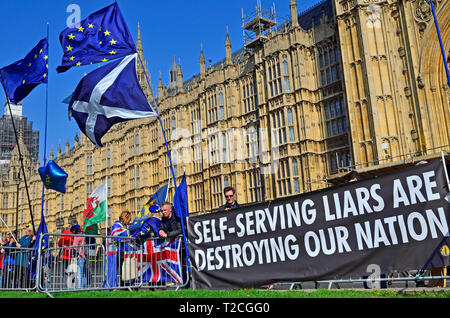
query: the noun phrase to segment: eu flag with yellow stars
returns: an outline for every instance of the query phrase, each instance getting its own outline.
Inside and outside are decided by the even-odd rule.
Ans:
[[[116,2],[90,15],[79,23],[65,29],[60,34],[59,38],[64,53],[61,65],[57,67],[57,72],[62,73],[74,66],[88,65],[113,60],[136,53],[136,48],[134,42],[119,8]]]
[[[18,61],[10,65],[0,69],[2,84],[10,101],[15,104],[19,103],[22,100],[37,86],[41,83],[48,83],[48,39],[44,38],[27,54],[25,58]]]

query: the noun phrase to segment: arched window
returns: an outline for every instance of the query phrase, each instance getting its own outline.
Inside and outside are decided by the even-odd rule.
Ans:
[[[292,172],[294,177],[298,176],[298,164],[296,159],[293,159],[292,162]]]

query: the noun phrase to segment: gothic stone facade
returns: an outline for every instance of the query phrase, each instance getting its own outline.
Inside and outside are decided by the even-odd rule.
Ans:
[[[339,182],[349,168],[373,175],[384,173],[386,167],[418,159],[428,158],[450,149],[450,119],[449,92],[430,6],[425,0],[326,0],[298,16],[296,1],[290,0],[291,20],[268,33],[266,42],[249,50],[241,49],[232,54],[230,39],[225,37],[225,60],[206,66],[204,55],[200,53],[199,73],[184,81],[180,65],[175,64],[170,71],[170,84],[164,85],[159,81],[157,97],[151,95],[141,67],[138,75],[149,98],[157,103],[172,157],[178,185],[185,171],[187,178],[190,214],[214,212],[223,202],[222,189],[229,184],[236,188],[238,202],[245,204],[313,191]],[[158,188],[169,181],[171,171],[162,129],[157,117],[117,124],[103,139],[104,147],[97,150],[82,134],[71,147],[68,140],[64,154],[59,146],[56,156],[51,156],[69,175],[66,195],[46,190],[44,210],[50,231],[58,231],[74,217],[81,221],[86,197],[101,183],[108,179],[108,203],[114,221],[122,210],[139,211]],[[15,200],[16,186],[13,180],[5,180],[0,187],[3,198],[9,197],[1,212],[10,226],[15,225]],[[31,204],[37,227],[41,208],[41,183],[37,170],[38,162],[28,175]],[[435,4],[446,51],[450,48],[450,0],[436,0]],[[19,228],[30,220],[23,182],[19,186]],[[143,55],[140,34],[137,45]],[[172,185],[168,198],[174,193]]]

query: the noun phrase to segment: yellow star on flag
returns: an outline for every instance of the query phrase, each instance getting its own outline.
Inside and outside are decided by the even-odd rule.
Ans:
[[[76,66],[80,66],[81,64],[81,62],[77,62],[76,65]]]
[[[35,60],[38,56],[36,53],[34,56]]]
[[[43,77],[46,78],[47,77],[47,73],[44,73]]]
[[[83,32],[84,30],[84,29],[81,25],[78,29],[79,32]]]
[[[94,26],[91,22],[88,26],[88,28],[93,28]]]
[[[44,52],[43,51],[42,47],[39,52],[40,53]]]
[[[106,37],[107,36],[111,34],[110,33],[107,29],[104,33]]]
[[[114,45],[118,42],[117,41],[116,42],[113,38],[111,41],[108,41],[112,44],[110,45]]]
[[[70,40],[76,39],[75,38],[75,36],[73,34],[69,34],[68,36]]]
[[[70,61],[73,61],[75,57],[73,56],[71,56],[70,59]]]
[[[114,51],[109,52],[109,54],[114,55],[117,53],[113,50]]]
[[[109,60],[105,58],[102,60],[100,61],[104,62],[107,62]]]
[[[31,67],[32,63],[31,62],[27,65],[30,67]]]
[[[67,51],[72,51],[73,47],[71,47],[70,45],[66,47]]]
[[[23,79],[22,84],[25,84],[25,80],[24,81]]]
[[[102,45],[102,41],[101,42],[100,40],[99,45]]]
[[[48,59],[48,55],[45,55],[44,58],[46,61]]]

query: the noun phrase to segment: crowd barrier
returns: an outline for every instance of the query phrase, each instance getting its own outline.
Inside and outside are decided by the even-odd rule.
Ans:
[[[0,247],[0,290],[31,291],[37,291],[45,293],[67,292],[84,290],[149,289],[179,288],[188,287],[190,283],[190,268],[187,261],[182,237],[178,237],[175,241],[169,242],[155,237],[144,242],[139,242],[130,237],[119,238],[111,236],[101,236],[66,234],[52,234],[44,234],[39,241],[39,246],[32,248]],[[386,275],[344,279],[324,280],[309,282],[279,282],[266,287],[271,290],[275,286],[286,286],[290,289],[303,289],[303,286],[314,284],[313,289],[321,288],[325,285],[329,288],[352,288],[356,286],[370,289],[400,287],[399,283],[405,283],[405,287],[430,287],[430,283],[434,281],[441,281],[446,288],[446,280],[450,278],[445,271],[439,275],[428,270],[417,270],[415,271],[390,273]],[[84,242],[76,247],[73,243],[73,239],[84,237]],[[43,249],[42,245],[46,240],[49,244]],[[414,282],[416,286],[409,286],[408,282]]]
[[[6,290],[29,291],[36,289],[35,281],[33,278],[33,269],[29,265],[29,260],[31,260],[35,252],[34,249],[10,247],[0,247],[0,290]]]
[[[144,242],[139,242],[130,237],[96,236],[91,235],[57,234],[44,234],[39,241],[39,246],[30,249],[5,247],[0,250],[0,290],[35,290],[51,295],[51,293],[86,290],[105,290],[151,288],[180,288],[189,285],[189,271],[185,257],[185,252],[182,236],[171,242],[161,239],[150,239]],[[83,242],[78,245],[73,245],[77,238],[84,238]],[[42,242],[48,242],[44,248]]]
[[[378,289],[401,288],[421,288],[436,287],[445,288],[449,287],[446,281],[450,278],[447,274],[445,268],[439,268],[440,274],[434,273],[430,270],[415,270],[391,273],[380,275],[372,275],[364,277],[348,278],[310,281],[298,281],[280,282],[269,285],[263,286],[266,289],[274,289],[280,286],[283,289],[295,290],[296,289],[317,289],[325,287],[329,290],[333,288],[340,289],[352,288],[363,289]]]

